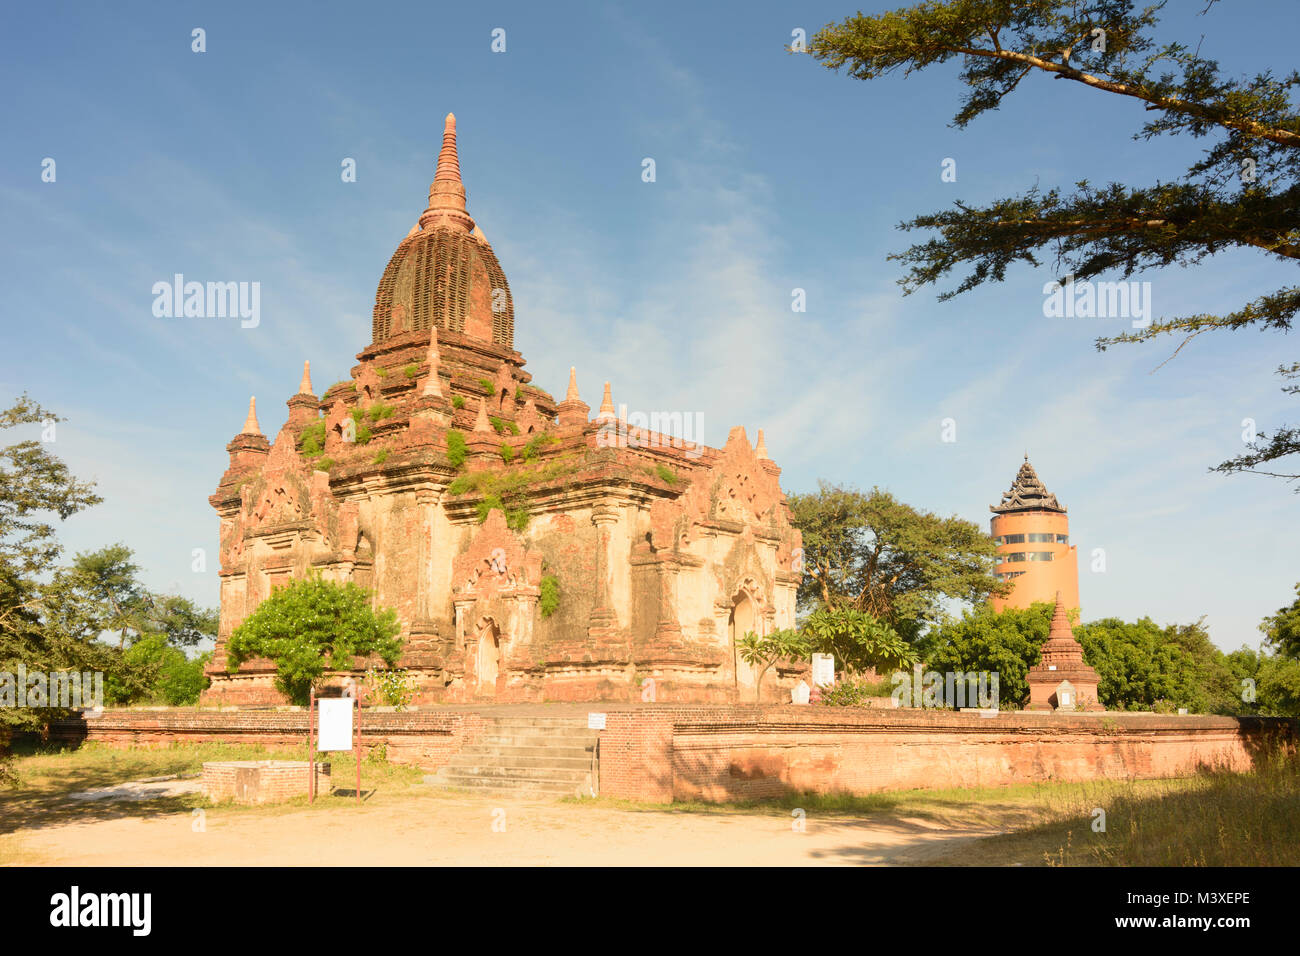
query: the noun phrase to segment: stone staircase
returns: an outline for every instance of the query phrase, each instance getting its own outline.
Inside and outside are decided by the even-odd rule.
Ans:
[[[486,718],[485,734],[478,740],[466,746],[435,773],[425,777],[425,783],[442,788],[537,797],[591,796],[593,789],[598,789],[598,768],[595,761],[598,732],[588,729],[586,716],[513,716]]]

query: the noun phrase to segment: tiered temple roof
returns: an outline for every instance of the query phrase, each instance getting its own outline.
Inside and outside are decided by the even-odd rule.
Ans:
[[[990,511],[997,514],[1032,511],[1049,511],[1065,514],[1067,509],[1059,503],[1055,495],[1050,494],[1030,463],[1026,453],[1025,460],[1009,490],[1003,494],[1001,504],[990,506]]]

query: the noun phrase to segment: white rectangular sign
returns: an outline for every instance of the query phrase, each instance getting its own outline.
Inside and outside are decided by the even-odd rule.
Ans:
[[[327,698],[317,700],[319,715],[317,751],[351,751],[353,746],[353,722],[355,701],[350,698]]]
[[[604,730],[606,726],[606,713],[588,713],[588,729]]]
[[[821,687],[835,685],[835,663],[833,655],[814,653],[812,657],[812,680],[815,685]]]

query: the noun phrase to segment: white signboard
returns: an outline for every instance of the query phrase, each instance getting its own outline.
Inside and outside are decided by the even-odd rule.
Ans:
[[[835,681],[834,655],[824,654],[812,654],[812,681],[817,686],[824,687],[833,685]]]
[[[350,698],[327,698],[317,700],[319,717],[317,751],[351,751],[353,746],[353,736],[354,700]]]
[[[601,730],[606,728],[606,713],[588,713],[588,729]]]
[[[810,701],[810,688],[808,684],[801,680],[792,690],[792,703],[799,705],[807,705]]]

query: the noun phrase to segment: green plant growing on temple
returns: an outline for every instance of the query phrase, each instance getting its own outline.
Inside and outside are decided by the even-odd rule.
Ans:
[[[377,402],[368,408],[367,413],[371,421],[377,421],[389,418],[395,414],[396,410],[395,406],[381,402]]]
[[[485,395],[492,396],[495,394],[495,387],[493,382],[486,378],[481,378],[477,380]]]
[[[398,711],[403,711],[412,702],[415,692],[415,681],[406,669],[384,669],[372,667],[366,671],[365,679],[385,706],[392,706]]]
[[[303,458],[310,460],[316,459],[324,454],[324,450],[326,434],[326,424],[324,418],[318,418],[303,429],[299,436],[298,443],[298,449]]]
[[[499,434],[507,431],[512,435],[516,436],[520,434],[519,426],[515,422],[494,416],[489,416],[489,420],[495,431]]]
[[[508,464],[514,460],[515,454],[513,449],[509,444],[503,443],[500,447],[500,454],[504,463]]]
[[[755,701],[760,702],[762,682],[769,670],[782,661],[796,662],[809,656],[808,641],[797,629],[789,628],[775,630],[761,637],[751,630],[736,644],[737,653],[742,661],[758,669],[755,684]]]
[[[541,448],[559,442],[556,437],[543,432],[537,432],[530,438],[521,451],[521,456],[524,461],[530,462],[536,459]]]
[[[310,690],[327,671],[352,671],[356,658],[377,655],[390,666],[396,663],[402,650],[396,613],[390,607],[377,612],[371,605],[371,592],[351,582],[340,584],[315,576],[299,579],[273,591],[232,634],[227,645],[227,671],[234,675],[242,663],[255,658],[267,658],[276,665],[275,687],[294,703],[307,704]]]
[[[446,438],[447,444],[447,454],[448,460],[452,467],[458,469],[464,465],[468,451],[465,435],[461,432],[455,429],[448,431]]]
[[[384,448],[377,453],[372,460],[373,463],[379,465],[385,463],[390,454],[390,449]]]
[[[376,366],[374,370],[377,377],[383,379],[387,377],[388,372],[385,368]]]
[[[453,409],[458,410],[462,409],[464,407],[465,403],[463,396],[457,395],[452,395],[451,402]]]
[[[373,434],[371,429],[365,421],[365,413],[360,409],[355,408],[351,410],[350,415],[355,425],[355,431],[354,438],[356,444],[361,445],[367,444],[370,440]]]
[[[419,366],[416,364],[408,364],[403,370],[405,377],[409,380],[413,380],[418,376]]]
[[[680,476],[670,468],[662,463],[657,463],[655,467],[655,472],[659,478],[671,486],[675,486],[680,480]]]
[[[553,575],[544,575],[540,582],[539,612],[542,618],[549,618],[559,607],[561,594],[558,579]]]

